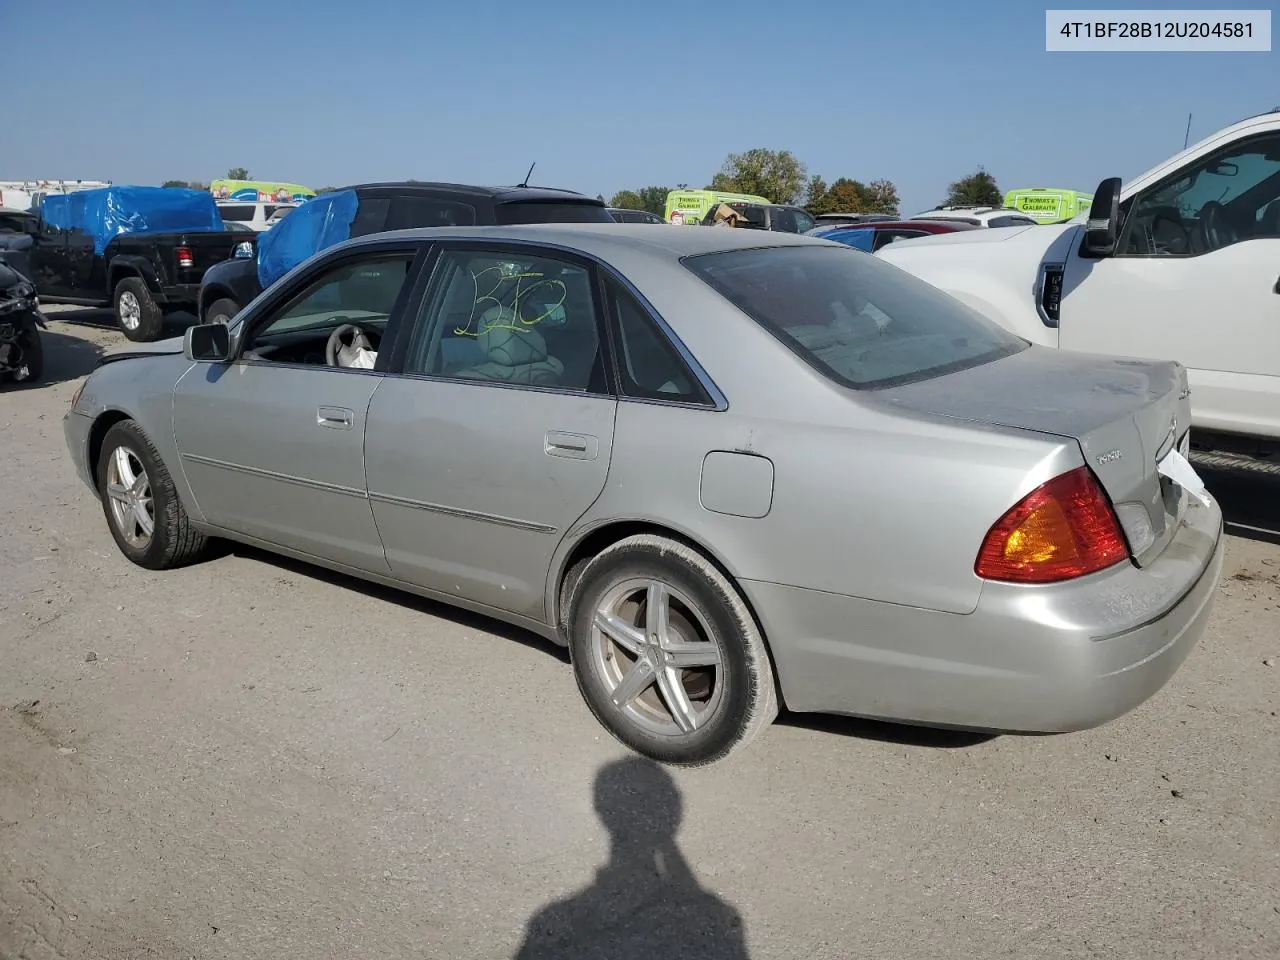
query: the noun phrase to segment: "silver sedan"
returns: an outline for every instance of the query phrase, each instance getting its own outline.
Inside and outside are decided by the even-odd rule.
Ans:
[[[110,532],[129,561],[156,570],[196,561],[211,537],[229,538],[501,618],[568,647],[582,697],[602,724],[630,748],[667,763],[706,764],[750,741],[785,707],[978,730],[1064,732],[1102,724],[1155,695],[1195,645],[1209,614],[1223,558],[1222,514],[1184,457],[1190,411],[1185,370],[1176,364],[1089,356],[1033,347],[889,263],[828,241],[782,234],[606,224],[430,229],[372,235],[324,250],[265,291],[228,324],[197,325],[180,338],[113,353],[86,379],[64,421],[74,467],[101,500]]]

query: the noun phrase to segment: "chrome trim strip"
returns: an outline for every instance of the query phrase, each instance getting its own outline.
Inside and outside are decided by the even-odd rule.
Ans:
[[[364,499],[368,499],[366,492],[359,489],[300,477],[245,465],[232,463],[199,455],[184,453],[180,457],[185,461],[260,477],[298,485],[333,493]]]
[[[369,492],[368,497],[372,502],[421,510],[466,519],[474,520],[544,534],[556,534],[556,527],[529,521],[459,508],[393,495]]]

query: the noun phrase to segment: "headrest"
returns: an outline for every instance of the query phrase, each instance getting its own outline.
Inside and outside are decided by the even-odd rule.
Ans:
[[[481,316],[480,323],[479,346],[488,361],[505,366],[513,367],[545,361],[549,356],[544,338],[534,329],[525,327],[510,310],[500,307],[491,307]]]

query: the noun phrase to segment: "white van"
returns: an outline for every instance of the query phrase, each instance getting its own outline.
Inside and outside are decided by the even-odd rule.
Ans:
[[[257,232],[266,231],[298,204],[281,202],[218,200],[216,204],[223,220],[242,224]]]

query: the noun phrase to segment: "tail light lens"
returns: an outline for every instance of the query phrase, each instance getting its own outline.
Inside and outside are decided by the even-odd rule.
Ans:
[[[194,266],[195,262],[192,250],[189,247],[181,246],[176,248],[176,257],[179,268],[190,268]]]
[[[975,565],[977,576],[992,580],[1021,583],[1045,583],[1063,581],[1101,570],[1128,558],[1129,551],[1116,514],[1092,473],[1084,466],[1058,476],[1032,491],[995,523],[984,540]]]

